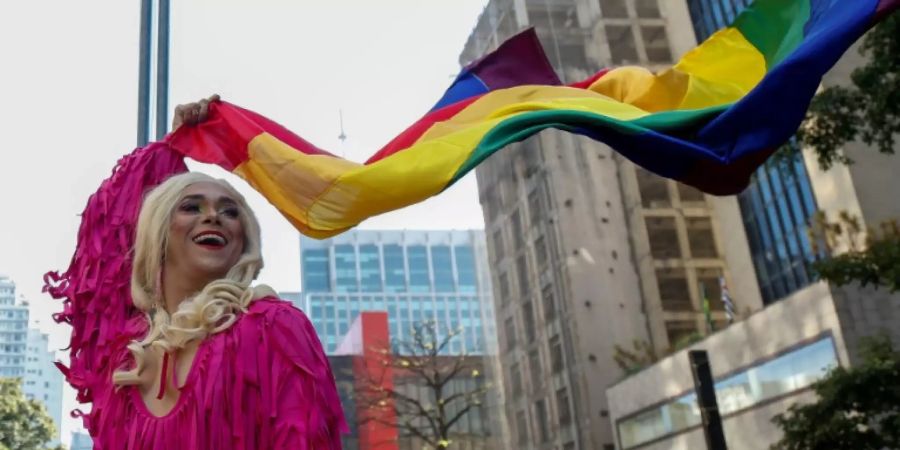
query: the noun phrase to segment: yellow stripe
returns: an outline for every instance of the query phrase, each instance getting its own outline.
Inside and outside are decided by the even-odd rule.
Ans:
[[[448,120],[434,124],[430,129],[419,138],[416,144],[445,136],[486,120],[509,118],[519,114],[532,111],[565,109],[583,111],[606,115],[621,120],[631,120],[648,115],[648,112],[635,106],[615,101],[609,97],[592,91],[561,86],[521,86],[494,91],[485,95]]]
[[[717,32],[701,45],[686,54],[674,68],[690,75],[690,81],[685,97],[677,109],[696,109],[727,104],[739,100],[757,85],[766,73],[766,64],[764,56],[735,28],[726,28]]]
[[[624,103],[630,104],[649,112],[658,112],[676,109],[683,98],[688,86],[688,75],[676,69],[669,69],[656,75],[644,68],[636,67],[622,67],[611,71],[592,84],[588,89]]]
[[[646,69],[638,67],[625,67],[614,69],[591,85],[589,89],[619,101],[634,105],[646,111],[653,112],[681,109],[698,109],[727,104],[737,101],[755,87],[766,73],[765,57],[736,28],[727,28],[717,32],[701,45],[690,51],[673,67],[655,75]]]

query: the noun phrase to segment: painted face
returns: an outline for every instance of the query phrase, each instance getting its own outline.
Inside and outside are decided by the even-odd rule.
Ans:
[[[244,249],[244,231],[240,216],[241,212],[236,201],[227,189],[215,182],[199,182],[189,186],[183,191],[171,217],[166,255],[166,265],[180,275],[207,282],[224,277],[227,273],[238,261]]]

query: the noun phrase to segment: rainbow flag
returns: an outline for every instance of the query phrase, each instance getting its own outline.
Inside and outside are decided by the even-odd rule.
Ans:
[[[298,230],[310,236],[324,238],[346,231],[369,217],[416,203],[441,192],[498,150],[550,127],[579,134],[604,142],[629,159],[655,173],[686,183],[711,194],[734,194],[745,188],[753,171],[796,130],[823,76],[858,37],[898,6],[898,0],[756,0],[728,27],[719,31],[671,67],[656,74],[638,66],[604,70],[581,82],[563,86],[543,53],[533,31],[527,31],[507,41],[495,51],[465,68],[431,110],[362,164],[346,160],[318,148],[263,116],[224,102],[212,106],[211,120],[195,127],[182,127],[166,139],[171,148],[196,160],[219,165],[241,176],[278,208]]]

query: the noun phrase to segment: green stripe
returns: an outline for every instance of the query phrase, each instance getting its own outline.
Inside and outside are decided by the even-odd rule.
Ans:
[[[739,15],[732,26],[738,29],[752,45],[756,47],[764,56],[769,69],[788,56],[800,43],[804,37],[804,26],[809,21],[811,7],[810,0],[756,0]],[[855,1],[853,0],[839,0],[843,1]]]
[[[640,134],[648,131],[669,132],[694,128],[707,122],[729,107],[731,104],[696,110],[681,110],[656,113],[633,120],[619,120],[601,114],[572,110],[546,110],[530,112],[517,115],[501,122],[485,135],[445,188],[450,186],[494,153],[512,143],[520,141],[545,129],[550,128],[573,132],[580,128],[605,128],[614,130],[624,134]]]

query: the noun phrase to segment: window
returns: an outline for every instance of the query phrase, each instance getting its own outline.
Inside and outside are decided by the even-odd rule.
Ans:
[[[648,208],[666,208],[671,207],[671,201],[669,196],[667,180],[648,171],[640,167],[636,167],[636,176],[643,207]]]
[[[329,258],[328,249],[309,249],[302,251],[302,278],[303,290],[307,292],[326,292],[330,291],[330,281]]]
[[[523,237],[523,230],[521,222],[520,212],[521,211],[517,210],[511,215],[512,231],[514,237],[514,241],[517,248],[521,248],[524,244]]]
[[[539,188],[535,188],[528,196],[529,220],[532,227],[540,224],[542,213],[540,194]]]
[[[698,268],[697,275],[698,282],[702,289],[701,295],[705,294],[710,302],[710,309],[717,311],[724,311],[724,304],[722,301],[722,292],[720,284],[721,270],[710,268]]]
[[[684,344],[686,339],[697,334],[696,322],[692,320],[675,320],[673,321],[667,321],[665,324],[666,332],[670,347],[675,347]]]
[[[660,12],[657,0],[636,0],[635,5],[638,18],[660,18]]]
[[[627,18],[628,16],[625,0],[600,0],[600,6],[601,12],[604,18]]]
[[[634,63],[638,62],[638,58],[636,48],[634,36],[630,25],[606,25],[605,28],[608,41],[613,62],[617,64]]]
[[[529,301],[523,305],[522,309],[522,313],[524,322],[525,334],[526,338],[529,343],[533,342],[535,338],[535,324],[532,303]]]
[[[514,397],[522,393],[522,381],[519,363],[515,363],[510,368],[510,380],[511,390]]]
[[[516,424],[518,435],[518,440],[519,444],[523,445],[527,445],[529,441],[526,416],[524,411],[518,411],[516,414]]]
[[[457,283],[459,292],[468,293],[473,293],[477,291],[477,279],[476,275],[474,251],[472,247],[467,245],[461,245],[454,248],[457,273],[458,279]]]
[[[544,310],[544,317],[545,321],[550,321],[557,316],[555,297],[552,285],[548,285],[543,288],[542,293],[542,298]]]
[[[504,257],[504,245],[502,229],[497,229],[493,234],[492,245],[495,263],[501,261]]]
[[[676,226],[675,218],[671,217],[646,217],[645,222],[652,256],[657,259],[681,258],[681,253]]]
[[[519,282],[519,291],[520,297],[524,298],[528,295],[529,289],[529,281],[528,270],[526,256],[523,252],[517,259],[516,265]]]
[[[716,258],[718,254],[713,233],[711,219],[703,217],[688,217],[686,221],[687,234],[692,257],[697,258]]]
[[[535,389],[541,386],[543,381],[542,369],[541,365],[539,352],[538,349],[534,349],[528,354],[530,374],[531,372],[532,389]]]
[[[560,338],[558,335],[551,338],[549,342],[551,365],[551,369],[554,373],[558,373],[564,369],[564,357]]]
[[[509,285],[508,274],[505,272],[499,276],[499,281],[500,296],[501,304],[505,304],[509,298],[509,291],[510,287]]]
[[[666,33],[665,27],[660,25],[643,25],[640,28],[642,38],[644,43],[648,61],[652,63],[666,63],[671,62],[672,58]]]
[[[770,360],[738,372],[725,379],[715,381],[715,390],[721,415],[729,414],[752,406],[776,396],[788,394],[807,387],[824,376],[831,369],[837,366],[833,340],[829,336]],[[628,416],[617,425],[623,449],[629,449],[700,424],[701,419],[695,393],[688,393],[665,404],[655,406]]]
[[[543,268],[547,265],[548,261],[548,253],[545,240],[543,236],[540,236],[534,241],[535,255],[537,265],[539,268]]]
[[[409,271],[409,290],[412,292],[426,292],[430,291],[430,286],[429,265],[427,248],[421,244],[407,247],[407,255]]]
[[[535,404],[535,419],[537,423],[538,435],[540,442],[548,442],[550,435],[547,419],[546,408],[544,400],[538,400]]]
[[[506,319],[504,326],[506,336],[507,344],[507,350],[510,350],[514,348],[516,344],[516,335],[515,328],[514,319],[515,318],[511,317]]]
[[[385,244],[383,248],[384,254],[384,287],[387,292],[406,292],[406,270],[403,266],[403,247],[396,244]]]
[[[368,244],[359,246],[359,257],[361,289],[364,292],[379,292],[383,291],[381,283],[381,264],[379,250],[376,245]]]
[[[694,310],[691,300],[685,269],[681,268],[665,268],[656,270],[656,275],[662,306],[664,311],[690,311]]]
[[[454,292],[455,290],[451,253],[450,247],[445,245],[436,245],[431,248],[432,261],[434,278],[434,288],[436,292]]]
[[[336,279],[336,290],[339,292],[359,292],[359,287],[357,281],[356,253],[354,245],[344,244],[334,246],[335,271]]]
[[[705,200],[704,194],[699,190],[691,186],[681,183],[676,183],[678,190],[680,199],[682,203],[703,203]]]
[[[559,421],[560,425],[568,425],[571,421],[571,416],[570,411],[569,398],[567,389],[566,387],[556,390],[556,395],[557,409],[559,417]]]

